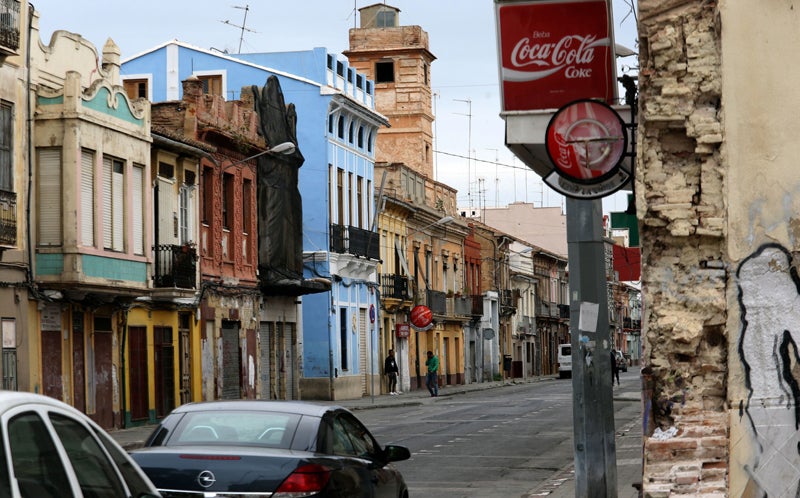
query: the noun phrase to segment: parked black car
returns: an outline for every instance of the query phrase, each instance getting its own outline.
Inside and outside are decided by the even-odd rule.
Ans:
[[[408,492],[403,477],[390,463],[410,458],[410,451],[403,446],[388,445],[382,448],[362,423],[344,407],[305,402],[240,400],[190,403],[173,410],[150,435],[143,448],[130,452],[133,458],[150,478],[165,498],[202,496],[206,493],[216,493],[221,496],[271,497],[388,497],[407,498]]]

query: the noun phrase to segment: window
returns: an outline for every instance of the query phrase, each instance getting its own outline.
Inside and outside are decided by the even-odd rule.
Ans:
[[[13,170],[14,166],[13,161],[13,132],[14,128],[13,121],[13,104],[4,101],[0,103],[0,189],[9,192],[14,192],[13,177]]]
[[[103,246],[105,250],[124,251],[124,201],[125,197],[124,186],[124,164],[122,160],[108,157],[103,158],[103,180],[102,184],[103,192],[102,200],[103,208]]]
[[[382,10],[377,13],[376,24],[377,22],[377,27],[394,27],[396,23],[396,12],[392,10]]]
[[[194,217],[194,199],[195,185],[184,184],[181,188],[179,202],[179,235],[181,244],[186,244],[194,241],[192,221]]]
[[[17,360],[16,337],[16,324],[14,319],[2,319],[2,358],[3,380],[2,389],[16,391],[17,389]]]
[[[359,126],[357,137],[357,144],[358,148],[363,149],[364,145],[364,130],[363,126]]]
[[[242,194],[243,231],[245,233],[251,232],[252,214],[252,208],[251,204],[252,200],[252,188],[253,182],[249,179],[245,179],[243,183]]]
[[[352,225],[354,224],[354,215],[353,211],[354,207],[353,202],[354,198],[353,193],[353,178],[354,176],[352,172],[348,172],[347,189],[347,207],[348,213],[347,224]]]
[[[424,85],[428,86],[428,80],[429,76],[428,75],[429,71],[427,63],[423,63],[423,77]]]
[[[338,138],[343,139],[344,139],[344,117],[340,116],[338,120],[338,127],[337,134]]]
[[[62,197],[61,180],[62,170],[60,149],[39,149],[38,154],[38,208],[39,215],[38,232],[38,244],[44,246],[60,246],[62,238]]]
[[[80,230],[81,236],[81,245],[89,247],[94,247],[94,222],[95,208],[94,167],[95,157],[93,151],[83,149],[81,152],[81,197],[80,201],[81,209],[81,217],[80,215],[81,226]]]
[[[373,135],[372,131],[370,131],[368,137],[367,144],[367,148],[368,152],[372,153],[373,143]]]
[[[348,142],[351,144],[355,143],[354,142],[354,131],[355,123],[351,121],[349,126],[348,137]]]
[[[344,371],[348,370],[348,353],[349,349],[348,336],[348,332],[347,328],[348,324],[347,315],[347,308],[341,306],[339,313],[340,339],[340,343],[341,361],[340,365],[342,370]]]
[[[344,170],[340,168],[337,168],[337,204],[338,210],[337,215],[339,224],[344,225],[345,222],[344,217]]]
[[[158,167],[158,176],[169,179],[173,179],[174,177],[175,166],[172,164],[161,162],[159,162]]]
[[[203,83],[203,93],[211,95],[223,95],[222,82],[222,75],[197,75],[198,79]]]
[[[213,218],[214,181],[214,172],[213,168],[205,167],[202,174],[203,188],[203,214],[202,212],[203,217],[202,222],[206,225],[211,225]]]
[[[75,420],[56,414],[50,414],[50,419],[72,465],[83,495],[101,498],[105,497],[112,498],[126,495],[112,464],[107,458],[100,445],[86,428]]]
[[[36,413],[26,412],[12,418],[8,423],[8,436],[12,459],[13,468],[22,496],[73,496],[70,492],[71,486],[55,445],[44,422]]]
[[[123,85],[125,92],[130,100],[134,100],[140,98],[149,98],[148,83],[147,79],[132,79],[128,80],[124,80]]]
[[[334,128],[334,116],[329,114],[328,119],[328,133],[333,136]]]
[[[394,61],[384,61],[376,63],[375,72],[376,75],[375,80],[376,83],[389,83],[394,82]]]
[[[355,207],[357,218],[355,227],[356,226],[360,228],[366,228],[363,223],[362,217],[363,209],[363,204],[364,200],[363,195],[363,183],[364,179],[359,176],[357,180],[356,192],[357,204]]]
[[[223,198],[222,207],[223,211],[222,215],[223,221],[223,228],[230,230],[233,228],[234,218],[234,180],[235,178],[233,174],[225,173],[223,179]]]
[[[133,233],[132,249],[134,254],[140,255],[144,255],[144,191],[144,165],[133,164],[131,185],[132,195],[132,209],[131,218]]]

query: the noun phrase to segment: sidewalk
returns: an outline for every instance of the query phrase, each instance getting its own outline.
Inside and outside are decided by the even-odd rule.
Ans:
[[[443,398],[480,390],[493,389],[528,383],[555,380],[555,376],[544,376],[524,380],[518,379],[511,380],[440,387],[438,399],[431,397],[425,388],[394,396],[383,394],[351,400],[323,401],[313,401],[322,404],[335,404],[355,411],[360,410],[401,406],[411,406],[434,403]],[[617,485],[619,498],[639,498],[639,493],[632,485],[642,482],[642,463],[641,459],[642,427],[640,418],[624,427],[616,427]],[[543,484],[530,492],[529,497],[547,496],[553,498],[575,498],[574,467],[571,465]],[[110,434],[124,449],[129,450],[141,447],[155,426],[146,425],[132,428],[111,431]],[[614,400],[639,402],[641,393],[636,390],[614,390]]]

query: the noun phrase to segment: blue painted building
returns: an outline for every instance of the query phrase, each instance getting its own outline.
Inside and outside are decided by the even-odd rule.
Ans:
[[[266,298],[261,315],[260,351],[255,357],[258,372],[270,365],[272,370],[291,375],[299,392],[289,389],[280,397],[310,399],[341,399],[356,398],[378,390],[381,359],[377,357],[378,317],[377,267],[379,251],[379,239],[374,227],[374,146],[378,128],[389,124],[386,118],[374,111],[374,84],[349,66],[347,60],[320,48],[297,52],[230,55],[171,41],[122,62],[121,76],[128,94],[158,102],[180,100],[183,81],[192,76],[202,80],[206,93],[224,96],[228,101],[240,98],[242,87],[262,86],[272,74],[278,78],[287,103],[294,104],[297,115],[297,144],[306,160],[299,170],[298,182],[303,206],[303,242],[304,278],[331,282],[331,291],[303,296],[299,312],[276,298]],[[266,336],[288,328],[297,331],[279,342]],[[277,397],[267,390],[256,388],[261,397]]]

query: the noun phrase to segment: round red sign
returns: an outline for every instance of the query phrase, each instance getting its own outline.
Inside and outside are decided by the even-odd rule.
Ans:
[[[429,307],[422,305],[417,305],[410,311],[410,322],[415,328],[425,330],[429,329],[433,323],[433,315]]]
[[[625,123],[616,111],[603,102],[587,99],[573,102],[559,109],[550,121],[546,132],[545,141],[547,152],[559,175],[573,182],[584,184],[594,184],[602,182],[615,174],[627,150],[627,136]]]

